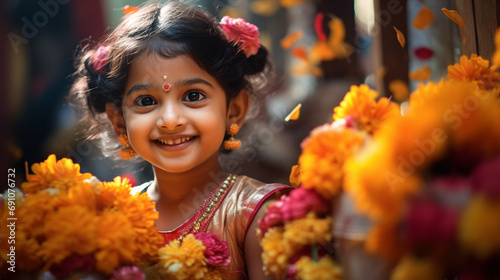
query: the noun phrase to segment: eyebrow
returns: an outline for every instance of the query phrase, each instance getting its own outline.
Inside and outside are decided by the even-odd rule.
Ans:
[[[129,96],[132,92],[140,90],[146,90],[154,88],[154,85],[152,84],[137,84],[139,85],[135,85],[130,88],[125,95],[125,96]]]
[[[199,78],[190,78],[180,81],[181,82],[175,84],[175,86],[183,86],[197,84],[204,84],[212,88],[214,88],[214,86],[209,82],[203,79]],[[138,84],[133,86],[129,89],[125,95],[126,96],[128,96],[135,91],[141,90],[145,90],[154,89],[156,85],[152,84],[148,83],[149,84]]]

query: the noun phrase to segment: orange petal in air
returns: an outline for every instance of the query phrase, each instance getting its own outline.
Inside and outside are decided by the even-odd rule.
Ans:
[[[308,60],[308,56],[306,51],[304,47],[297,47],[292,50],[292,54],[293,56],[306,61]]]
[[[405,37],[401,31],[399,30],[394,26],[393,25],[394,31],[395,29],[397,35],[397,39],[401,46],[402,47],[406,46],[405,45]]]
[[[333,48],[342,44],[345,38],[345,28],[344,24],[342,20],[336,17],[334,17],[329,21],[328,26],[330,30],[328,42]]]
[[[463,20],[456,10],[449,10],[445,8],[443,8],[441,9],[446,16],[457,24],[459,28],[463,28],[464,27],[464,23]]]
[[[391,81],[389,84],[389,89],[391,92],[393,96],[396,101],[402,101],[408,99],[409,93],[409,89],[407,84],[403,81],[399,79],[398,79]]]
[[[300,174],[301,172],[300,167],[299,165],[296,165],[292,166],[291,172],[289,176],[289,181],[292,187],[297,188],[300,184]]]
[[[412,24],[414,28],[421,29],[421,30],[426,28],[430,25],[431,25],[434,20],[434,14],[428,7],[424,6],[419,12],[416,16]]]
[[[256,0],[258,1],[253,1],[250,5],[250,9],[256,14],[263,16],[271,16],[275,14],[279,8],[279,4],[278,0]]]
[[[290,8],[301,3],[305,1],[306,0],[280,0],[280,4],[285,8]]]
[[[331,60],[335,58],[335,55],[331,48],[329,44],[325,41],[318,40],[311,50],[311,59],[313,63],[323,61]]]
[[[300,114],[300,109],[302,105],[300,103],[285,117],[285,121],[296,120],[299,118]]]
[[[122,10],[124,15],[126,15],[134,13],[138,11],[139,9],[139,8],[135,6],[131,6],[127,5],[122,8]]]
[[[303,32],[301,31],[296,31],[289,34],[284,38],[280,41],[281,47],[286,50],[287,49],[288,49],[298,40],[303,37]]]
[[[409,78],[412,80],[426,80],[430,78],[431,72],[430,67],[426,66],[423,67],[410,73],[409,74]]]

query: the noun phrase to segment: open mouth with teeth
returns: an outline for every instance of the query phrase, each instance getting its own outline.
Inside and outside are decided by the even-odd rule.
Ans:
[[[173,139],[158,139],[157,142],[161,143],[159,144],[170,145],[176,145],[191,141],[192,140],[196,137],[192,136],[190,137],[184,137]]]

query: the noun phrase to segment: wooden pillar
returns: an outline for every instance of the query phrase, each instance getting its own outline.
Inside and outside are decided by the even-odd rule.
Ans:
[[[462,54],[469,56],[474,53],[479,55],[485,59],[490,60],[495,50],[494,41],[494,37],[496,29],[499,23],[499,5],[496,0],[455,0],[457,11],[461,16],[464,22],[464,27],[461,33],[465,38],[465,44],[462,45]]]
[[[374,0],[375,19],[373,52],[375,71],[379,73],[383,72],[385,75],[375,75],[377,88],[378,92],[383,96],[391,96],[388,85],[393,80],[398,79],[408,83],[408,62],[407,47],[401,47],[398,41],[394,27],[401,31],[405,36],[407,33],[406,0]]]

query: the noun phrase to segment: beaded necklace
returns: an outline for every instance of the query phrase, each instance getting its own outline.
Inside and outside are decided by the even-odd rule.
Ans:
[[[191,233],[198,233],[205,230],[208,225],[209,220],[207,219],[212,217],[218,207],[218,202],[221,202],[235,181],[238,175],[229,174],[227,178],[221,183],[217,189],[213,191],[211,195],[205,201],[202,206],[193,217],[178,227],[172,230],[168,231],[159,231],[165,237],[165,235],[170,235],[175,236],[178,232],[179,236],[174,239],[180,245],[184,237]],[[190,223],[191,220],[194,220],[194,222]]]

